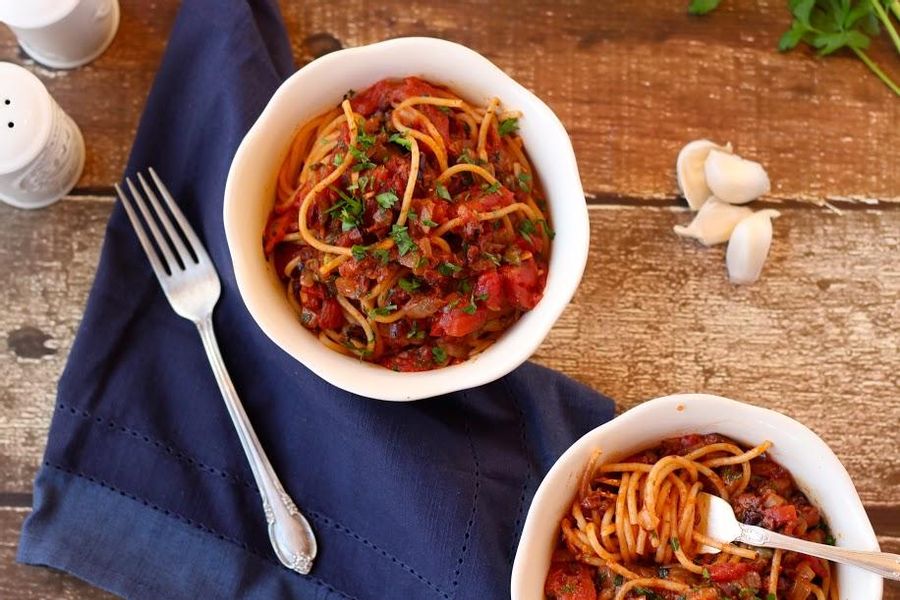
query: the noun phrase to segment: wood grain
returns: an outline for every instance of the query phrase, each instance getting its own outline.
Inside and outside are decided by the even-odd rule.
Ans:
[[[707,249],[679,239],[671,231],[673,224],[690,219],[685,211],[650,207],[608,206],[591,208],[592,251],[580,291],[535,358],[611,395],[624,409],[646,399],[678,391],[709,391],[774,408],[806,423],[829,443],[849,470],[866,504],[900,507],[900,469],[896,460],[896,424],[900,419],[900,285],[900,210],[856,210],[839,216],[825,210],[787,209],[775,223],[775,243],[762,280],[753,287],[734,287],[726,281],[722,247]],[[7,351],[0,356],[0,396],[5,407],[0,418],[0,468],[5,492],[27,492],[42,450],[57,379],[73,337],[95,268],[102,230],[112,204],[106,198],[79,198],[36,213],[0,207],[0,222],[6,243],[0,250],[0,264],[10,265],[0,276],[0,298],[8,310],[0,316],[0,330],[6,338]],[[11,339],[21,331],[31,332],[29,344]],[[47,335],[45,350],[34,339]]]
[[[604,3],[602,9],[585,0],[486,3],[479,0],[436,3],[419,0],[390,0],[373,5],[367,0],[281,1],[298,64],[334,49],[408,35],[430,35],[460,42],[482,53],[545,100],[558,113],[572,137],[589,197],[671,200],[677,195],[671,166],[682,144],[700,136],[734,143],[738,151],[767,165],[773,182],[772,199],[814,202],[851,200],[900,202],[900,146],[894,138],[900,129],[900,103],[857,59],[843,55],[821,60],[804,50],[779,55],[774,47],[790,19],[782,1],[732,0],[708,17],[689,17],[684,3],[668,0]],[[85,132],[89,159],[79,187],[89,192],[105,190],[121,176],[134,130],[175,13],[176,1],[156,2],[150,11],[139,0],[123,0],[122,32],[104,57],[91,65],[73,72],[49,71],[26,61]],[[886,38],[876,42],[871,54],[889,70],[900,72]],[[0,31],[0,60],[22,61],[22,56],[8,31]],[[82,100],[89,89],[90,103]]]

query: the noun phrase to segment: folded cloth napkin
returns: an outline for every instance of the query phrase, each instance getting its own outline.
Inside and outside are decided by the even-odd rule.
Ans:
[[[415,403],[387,403],[354,396],[326,384],[272,344],[252,321],[238,294],[224,237],[221,206],[226,175],[237,145],[274,90],[293,69],[289,42],[274,0],[192,0],[183,4],[139,129],[128,172],[154,165],[203,239],[222,277],[223,293],[215,312],[215,325],[226,362],[256,431],[284,485],[310,520],[319,541],[319,555],[311,575],[302,576],[280,567],[269,544],[261,502],[193,325],[175,315],[164,298],[120,206],[113,209],[94,286],[59,389],[45,459],[35,481],[34,511],[23,526],[18,557],[21,562],[55,567],[128,598],[164,599],[269,598],[439,599],[508,597],[511,563],[529,502],[546,469],[581,433],[613,417],[612,401],[561,375],[530,363],[490,385]]]

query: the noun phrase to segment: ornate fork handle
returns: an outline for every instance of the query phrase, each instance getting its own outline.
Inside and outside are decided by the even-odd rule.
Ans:
[[[242,405],[223,362],[215,336],[210,315],[196,322],[206,353],[230,415],[249,463],[260,494],[268,525],[269,537],[278,558],[288,568],[302,574],[309,573],[317,552],[316,542],[311,527],[284,489],[261,446]]]
[[[835,562],[859,567],[876,573],[883,577],[900,581],[900,555],[879,552],[851,550],[807,541],[780,534],[758,527],[740,524],[741,534],[737,540],[756,546],[776,548],[793,551]]]

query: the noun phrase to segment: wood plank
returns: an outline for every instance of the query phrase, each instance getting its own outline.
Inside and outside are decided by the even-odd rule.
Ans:
[[[674,236],[672,225],[689,221],[691,214],[679,209],[610,206],[591,208],[592,246],[587,272],[576,297],[536,355],[538,361],[565,372],[616,399],[622,409],[651,398],[685,390],[710,392],[772,408],[798,419],[822,436],[846,466],[866,503],[900,505],[900,465],[896,460],[896,424],[900,418],[900,267],[900,210],[854,210],[840,216],[824,210],[787,209],[776,222],[772,251],[761,280],[754,286],[735,287],[726,280],[723,246],[709,249]]]
[[[611,395],[624,409],[650,398],[678,391],[710,391],[780,410],[810,426],[829,443],[847,467],[867,505],[900,506],[900,473],[896,462],[884,458],[896,456],[894,424],[900,420],[900,354],[900,210],[854,210],[839,216],[823,210],[787,209],[775,225],[775,243],[762,280],[755,286],[734,288],[725,279],[722,247],[706,249],[673,236],[671,226],[690,219],[685,211],[649,207],[609,206],[591,208],[593,248],[581,290],[534,358]],[[79,198],[36,213],[0,207],[0,230],[6,243],[0,248],[0,298],[7,311],[0,316],[0,335],[6,338],[7,351],[0,356],[0,474],[3,492],[27,492],[42,451],[57,380],[75,332],[97,260],[102,231],[112,204],[106,198]]]
[[[71,576],[50,569],[27,566],[15,563],[15,555],[21,523],[28,513],[28,509],[0,508],[0,581],[3,587],[3,597],[7,600],[71,600],[82,599],[103,600],[117,597],[93,587]],[[883,551],[900,552],[900,538],[881,536],[879,540]],[[886,582],[884,600],[900,600],[900,582]]]
[[[672,169],[679,147],[697,136],[732,141],[739,151],[766,164],[774,183],[772,198],[820,202],[829,199],[900,201],[900,146],[892,142],[900,123],[900,102],[855,58],[840,56],[821,61],[804,50],[781,55],[773,49],[789,20],[783,3],[733,0],[705,19],[686,15],[686,2],[655,0],[638,3],[610,3],[601,10],[588,0],[483,3],[478,0],[460,0],[452,4],[402,0],[389,0],[372,7],[366,0],[281,2],[299,65],[327,51],[406,35],[431,35],[463,43],[484,54],[550,104],[568,128],[576,148],[585,187],[591,197],[674,199],[676,191]],[[88,67],[70,72],[46,70],[24,59],[7,30],[0,31],[0,60],[23,62],[41,77],[61,104],[85,130],[89,159],[79,188],[89,191],[108,188],[121,174],[142,106],[175,14],[176,1],[157,2],[150,11],[140,0],[122,0],[123,20],[119,36],[105,55]],[[885,38],[875,44],[871,54],[889,68],[897,62]]]

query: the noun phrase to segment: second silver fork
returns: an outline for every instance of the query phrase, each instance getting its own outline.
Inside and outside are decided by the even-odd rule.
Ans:
[[[175,312],[196,325],[218,385],[250,466],[261,497],[271,543],[278,558],[284,566],[301,574],[309,573],[317,552],[317,543],[311,527],[282,486],[251,425],[226,369],[213,330],[212,313],[221,291],[221,284],[214,266],[204,247],[156,172],[151,167],[150,176],[175,221],[170,219],[153,188],[139,172],[138,177],[144,196],[128,177],[126,183],[146,225],[145,229],[127,196],[117,183],[116,190],[165,295]],[[166,231],[164,236],[157,223]]]

